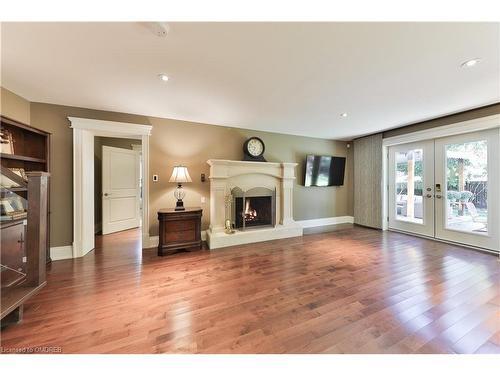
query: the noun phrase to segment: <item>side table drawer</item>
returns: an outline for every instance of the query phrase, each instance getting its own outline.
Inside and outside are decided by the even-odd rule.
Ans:
[[[188,241],[194,241],[196,240],[196,236],[194,232],[195,231],[177,231],[175,232],[169,232],[165,233],[165,243],[171,242]]]
[[[196,226],[196,221],[194,220],[181,220],[177,221],[167,221],[165,222],[166,230],[167,232],[188,231],[194,231]]]

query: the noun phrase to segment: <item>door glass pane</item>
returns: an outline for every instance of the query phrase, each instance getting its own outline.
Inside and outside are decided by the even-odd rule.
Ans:
[[[423,149],[415,149],[402,152],[395,152],[396,172],[395,187],[396,215],[396,219],[420,224],[424,224],[423,217]]]
[[[487,157],[487,140],[478,141],[446,145],[446,208],[447,212],[446,217],[446,228],[456,230],[473,233],[484,234],[488,232],[487,182],[488,178]]]

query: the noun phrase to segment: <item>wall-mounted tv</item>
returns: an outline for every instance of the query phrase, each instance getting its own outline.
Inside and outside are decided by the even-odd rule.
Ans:
[[[344,181],[345,164],[346,158],[344,157],[309,155],[306,158],[304,186],[339,186],[343,185]]]

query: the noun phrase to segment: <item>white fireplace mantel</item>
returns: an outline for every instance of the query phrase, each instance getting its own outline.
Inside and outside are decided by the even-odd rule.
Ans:
[[[279,163],[221,160],[212,159],[207,161],[210,166],[210,225],[207,235],[207,241],[211,249],[241,244],[298,236],[302,236],[303,232],[302,227],[293,220],[293,191],[295,176],[295,168],[298,163]],[[224,233],[224,225],[226,218],[225,196],[229,194],[234,187],[238,187],[244,191],[257,187],[263,187],[276,190],[276,226],[272,227],[249,229],[231,234]]]

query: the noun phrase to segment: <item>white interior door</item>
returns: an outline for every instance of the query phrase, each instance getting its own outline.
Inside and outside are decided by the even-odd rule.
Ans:
[[[103,146],[102,155],[103,155],[102,164],[102,217],[103,221],[102,230],[103,234],[107,234],[140,226],[140,157],[139,152],[115,147]]]
[[[500,246],[499,232],[500,228],[499,215],[500,208],[499,191],[499,128],[496,129],[443,138],[435,140],[435,154],[436,164],[435,168],[436,198],[436,237],[442,239],[498,251]]]
[[[434,236],[434,201],[433,197],[434,177],[434,141],[426,141],[389,147],[389,228],[405,231],[427,236]]]

